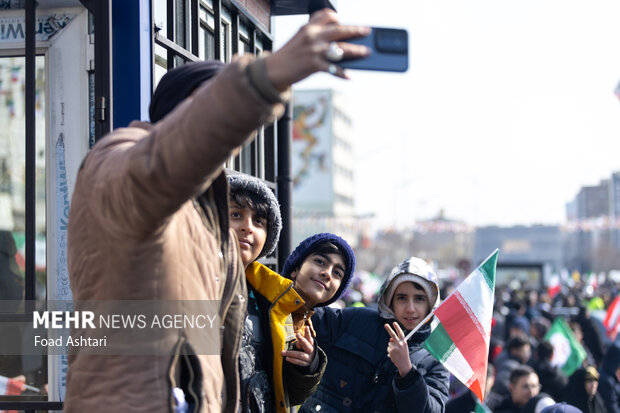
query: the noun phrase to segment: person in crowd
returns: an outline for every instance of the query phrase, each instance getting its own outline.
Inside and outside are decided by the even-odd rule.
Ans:
[[[476,395],[468,389],[461,394],[461,395],[450,400],[446,403],[445,413],[453,413],[474,412],[479,401]],[[500,401],[492,400],[494,401],[489,400],[490,391],[493,386],[495,375],[495,369],[493,365],[488,365],[486,378],[484,403],[488,408],[492,410],[491,406],[495,406]]]
[[[448,398],[449,372],[421,345],[430,333],[430,313],[440,301],[437,277],[431,267],[420,258],[411,257],[395,267],[382,286],[378,299],[378,309],[368,308],[354,308],[336,309],[325,307],[318,309],[313,317],[318,342],[324,349],[329,360],[327,368],[316,393],[305,402],[300,411],[305,413],[312,412],[407,412],[434,413],[443,412]],[[287,261],[288,267],[285,263],[284,275],[288,274],[287,268],[297,267],[296,263]],[[420,328],[406,341],[406,333]]]
[[[512,370],[510,375],[509,392],[504,398],[500,404],[495,408],[494,413],[520,413],[523,408],[528,402],[532,398],[538,395],[540,391],[540,386],[537,374],[530,366],[525,365],[521,365]]]
[[[521,335],[516,335],[510,339],[500,360],[496,360],[495,364],[497,371],[495,383],[491,391],[503,397],[509,393],[510,381],[511,374],[513,370],[522,365],[527,363],[531,355],[531,346],[527,336]],[[501,354],[496,359],[500,359]]]
[[[618,343],[614,343],[607,350],[601,364],[600,375],[598,385],[598,390],[604,403],[608,413],[620,413],[620,346]]]
[[[572,374],[566,387],[564,393],[562,400],[580,409],[585,413],[607,413],[602,397],[598,392],[598,386],[599,374],[594,366],[586,366],[588,367],[578,369]]]
[[[196,344],[186,338],[184,329],[167,329],[151,345],[158,349],[158,355],[137,357],[128,355],[100,356],[78,353],[70,356],[64,411],[69,412],[130,411],[167,412],[176,409],[173,392],[177,379],[183,381],[182,390],[196,411],[235,412],[240,400],[238,357],[246,310],[247,296],[236,233],[229,229],[227,184],[222,165],[254,136],[256,128],[282,114],[292,84],[318,71],[328,71],[338,77],[346,78],[344,71],[328,59],[330,50],[338,46],[345,58],[363,57],[370,53],[366,47],[348,43],[346,39],[368,35],[370,28],[340,25],[334,11],[325,9],[312,14],[309,21],[280,50],[259,59],[250,54],[240,56],[227,65],[217,62],[188,63],[170,71],[161,79],[152,98],[149,110],[151,123],[137,122],[116,130],[96,144],[84,160],[75,183],[68,225],[68,266],[73,296],[76,301],[107,300],[209,300],[218,302],[221,327],[216,341],[222,345],[219,355],[191,354]],[[190,355],[186,357],[172,357],[175,351]],[[83,337],[88,337],[89,331],[81,331]]]
[[[527,317],[522,315],[518,315],[514,317],[509,325],[508,332],[508,341],[513,337],[518,336],[527,336],[530,332],[531,324]]]
[[[568,382],[568,378],[559,370],[557,366],[552,365],[551,361],[553,357],[554,349],[553,345],[548,341],[542,341],[538,346],[535,352],[536,354],[534,364],[534,368],[539,378],[541,386],[541,391],[550,395],[555,400],[561,400],[564,389]]]
[[[573,333],[575,338],[582,346],[586,354],[586,358],[584,361],[584,365],[596,365],[595,359],[589,348],[584,341],[584,336],[581,325],[580,323],[572,319],[569,323],[570,328]]]
[[[555,400],[549,395],[545,393],[541,392],[535,396],[530,399],[525,405],[521,411],[521,413],[539,413],[545,408],[554,404],[555,404]]]
[[[551,325],[550,320],[542,316],[534,318],[531,322],[530,327],[530,341],[533,345],[533,347],[537,347],[540,342],[542,342]]]
[[[589,309],[585,305],[580,305],[578,314],[575,318],[575,320],[581,327],[583,334],[583,342],[593,357],[595,365],[599,366],[603,358],[605,348],[603,340],[604,332],[597,327],[596,323],[591,317]]]
[[[510,318],[507,319],[507,329],[506,333],[507,337],[505,345],[500,353],[495,357],[494,362],[496,366],[502,366],[507,361],[511,359],[508,349],[508,344],[511,340],[513,338],[517,336],[525,338],[529,341],[531,351],[532,346],[532,340],[528,335],[530,331],[530,322],[525,316],[513,314]],[[507,385],[509,373],[500,379]],[[523,311],[523,307],[519,307],[523,304],[514,304]],[[519,361],[518,364],[525,363],[526,362]]]
[[[541,316],[541,312],[539,306],[539,293],[536,289],[532,289],[526,292],[525,304],[526,308],[525,311],[525,315],[530,322],[535,319]]]
[[[229,221],[239,240],[241,257],[246,273],[248,292],[248,307],[240,354],[240,372],[242,389],[241,410],[245,412],[287,412],[291,406],[300,404],[316,390],[327,362],[325,354],[314,342],[309,315],[312,310],[301,297],[303,284],[296,287],[291,280],[284,278],[256,260],[272,253],[278,242],[281,224],[279,204],[272,191],[259,179],[243,174],[229,174],[230,198]],[[317,241],[308,246],[308,257],[334,264],[324,268],[325,276],[333,288],[317,305],[336,299],[344,292],[354,270],[354,255],[346,241],[332,234],[319,234],[312,239]],[[283,350],[287,356],[283,360]],[[338,288],[342,283],[343,289]]]

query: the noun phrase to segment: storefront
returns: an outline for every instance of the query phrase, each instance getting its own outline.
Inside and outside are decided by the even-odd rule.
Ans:
[[[273,49],[273,16],[279,14],[305,14],[326,6],[334,8],[335,0],[37,0],[0,0],[0,244],[1,248],[0,289],[0,336],[11,334],[8,322],[33,320],[28,303],[34,300],[71,300],[66,261],[66,230],[71,194],[80,163],[92,145],[113,128],[125,126],[133,119],[147,120],[151,92],[166,71],[188,61],[214,59],[228,62],[234,54],[251,53],[257,55]],[[62,408],[67,361],[65,356],[0,355],[0,410],[53,410]],[[290,200],[288,168],[288,123],[285,118],[279,125],[266,125],[260,132],[258,138],[227,162],[226,166],[264,179],[279,194],[285,221]],[[284,230],[281,257],[290,247],[290,237]],[[278,256],[273,255],[266,262],[277,266]]]

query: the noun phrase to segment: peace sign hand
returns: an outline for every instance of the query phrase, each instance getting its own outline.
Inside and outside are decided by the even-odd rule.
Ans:
[[[398,368],[400,377],[404,377],[412,368],[407,341],[405,339],[405,335],[398,322],[393,323],[394,328],[393,330],[387,322],[384,326],[391,338],[389,340],[387,349],[388,355],[396,367]]]

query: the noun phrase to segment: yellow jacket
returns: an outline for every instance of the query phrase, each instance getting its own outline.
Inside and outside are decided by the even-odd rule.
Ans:
[[[319,359],[319,367],[314,374],[302,374],[297,367],[283,362],[282,351],[290,348],[295,340],[295,331],[309,327],[314,335],[310,320],[311,312],[302,312],[304,301],[293,288],[293,282],[281,276],[264,265],[254,261],[246,269],[246,278],[253,289],[270,303],[268,310],[269,324],[273,355],[273,387],[277,412],[289,412],[290,406],[300,404],[316,390],[325,369],[327,361],[324,352],[315,344]],[[296,320],[293,324],[293,312]]]

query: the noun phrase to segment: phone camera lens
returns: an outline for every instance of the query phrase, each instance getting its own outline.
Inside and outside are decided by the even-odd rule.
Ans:
[[[376,29],[377,31],[375,35],[375,47],[378,52],[389,54],[407,54],[407,33],[403,30],[390,30]]]

